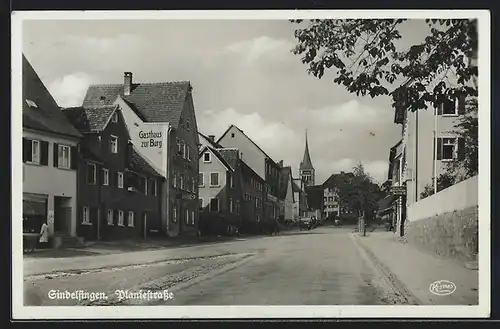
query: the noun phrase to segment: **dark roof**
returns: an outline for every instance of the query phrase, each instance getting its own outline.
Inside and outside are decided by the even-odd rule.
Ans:
[[[282,200],[286,198],[287,194],[287,191],[288,183],[291,177],[291,167],[287,166],[280,169],[279,178],[280,182],[279,183],[278,198]]]
[[[211,141],[209,137],[199,132],[198,133],[198,134],[208,141],[211,145],[212,147],[217,148],[223,148],[223,146],[222,146],[216,142],[215,141]]]
[[[323,207],[323,203],[324,191],[323,186],[319,185],[313,185],[315,186],[310,186],[306,187],[306,195],[307,203],[310,209],[322,209]]]
[[[233,170],[235,170],[239,157],[239,153],[238,149],[232,148],[220,148],[222,149],[217,149],[217,150],[225,161],[226,161]]]
[[[80,107],[64,108],[63,112],[66,116],[72,125],[76,128],[82,133],[86,133],[99,132],[105,129],[106,126],[110,120],[111,117],[118,107],[118,105],[110,105],[97,108],[86,108]]]
[[[205,151],[207,149],[211,151],[221,162],[224,166],[228,168],[228,170],[234,171],[234,167],[229,163],[228,163],[220,151],[223,149],[216,149],[209,146],[205,146],[200,150],[199,157],[201,157]]]
[[[124,95],[124,84],[91,85],[87,91],[86,95],[83,102],[83,107],[88,108],[96,108],[107,105],[112,105],[119,95],[145,122],[169,122],[174,128],[178,127],[185,102],[192,89],[189,81],[180,81],[178,82],[146,83],[139,83],[133,84],[129,95]]]
[[[253,144],[264,156],[270,160],[275,164],[277,163],[265,152],[261,149],[259,145],[258,145],[239,128],[235,125],[233,124],[229,126],[229,127],[221,136],[216,142],[218,145],[223,138],[230,130],[233,127],[240,131],[249,141],[253,143]]]
[[[23,54],[22,59],[22,76],[23,82],[22,91],[23,127],[57,134],[80,138],[81,134],[70,124],[66,117],[62,112],[54,99],[50,94],[41,80],[29,62]],[[37,107],[28,106],[28,101],[33,102]]]
[[[151,166],[137,151],[133,145],[131,149],[130,161],[129,166],[131,170],[138,172],[143,173],[154,176],[163,176]]]
[[[303,159],[301,163],[300,164],[300,169],[303,170],[314,169],[312,163],[308,146],[307,132],[306,130],[305,149]]]
[[[347,179],[355,177],[354,176],[354,174],[350,172],[346,173],[345,172],[341,172],[336,174],[332,174],[322,185],[324,187],[334,187],[341,184],[345,183]]]
[[[260,182],[265,182],[265,180],[259,175],[245,162],[241,159],[240,160],[240,164],[242,171],[242,172],[247,171],[251,173],[254,177],[256,179]]]

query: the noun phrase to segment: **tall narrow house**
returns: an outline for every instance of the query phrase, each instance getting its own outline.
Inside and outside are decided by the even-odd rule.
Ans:
[[[169,236],[186,235],[194,235],[198,230],[198,160],[199,140],[192,93],[192,87],[189,81],[171,82],[145,82],[135,83],[131,72],[125,72],[122,84],[91,85],[88,90],[83,103],[84,108],[95,108],[112,104],[119,105],[132,143],[141,156],[145,158],[152,167],[165,178],[161,190],[161,231]]]
[[[65,237],[76,237],[77,227],[77,215],[76,211],[77,195],[77,166],[78,146],[81,135],[68,121],[29,62],[23,55],[22,60],[22,78],[23,82],[22,95],[23,127],[23,229],[39,233],[43,222],[48,222],[50,240],[61,241]]]

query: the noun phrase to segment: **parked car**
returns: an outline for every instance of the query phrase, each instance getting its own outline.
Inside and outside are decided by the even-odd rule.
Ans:
[[[312,229],[313,221],[313,219],[309,217],[306,217],[299,220],[299,227],[301,231],[305,229],[310,230]]]

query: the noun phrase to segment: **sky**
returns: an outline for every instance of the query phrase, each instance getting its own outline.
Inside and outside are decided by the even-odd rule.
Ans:
[[[341,171],[349,171],[359,162],[363,163],[367,172],[380,184],[387,179],[389,149],[401,138],[401,127],[393,123],[394,114],[389,97],[371,98],[351,94],[328,78],[318,79],[307,74],[306,67],[291,50],[295,43],[293,31],[297,26],[285,20],[47,20],[29,20],[23,22],[23,52],[60,106],[64,107],[81,105],[89,84],[104,83],[123,83],[123,72],[133,72],[133,82],[160,82],[188,80],[192,83],[198,129],[201,133],[218,137],[232,124],[238,126],[277,162],[282,160],[293,169],[293,174],[298,177],[298,166],[303,157],[307,129],[311,158],[316,171],[316,184],[320,184],[332,174]],[[424,40],[421,27],[426,23],[420,20],[412,20],[401,29],[403,46]]]

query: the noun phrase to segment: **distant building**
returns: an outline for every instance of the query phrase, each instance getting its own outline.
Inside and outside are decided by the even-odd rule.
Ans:
[[[345,184],[347,179],[354,177],[352,173],[346,173],[342,171],[337,174],[333,174],[322,184],[324,193],[323,192],[324,214],[325,218],[332,219],[343,214],[348,213],[350,210],[345,206],[343,206],[338,194],[338,188],[341,184]]]
[[[309,215],[313,214],[317,218],[322,220],[324,215],[324,204],[323,199],[324,189],[322,185],[316,185],[312,186],[306,186],[306,193],[308,209],[308,213]]]
[[[283,207],[282,216],[281,220],[285,222],[289,222],[293,221],[294,217],[294,211],[295,197],[293,189],[293,182],[292,171],[291,167],[287,166],[280,169],[280,189],[278,198],[281,202],[282,199]]]
[[[298,220],[298,219],[306,216],[307,210],[307,199],[303,183],[300,179],[293,179],[293,184],[292,186],[294,195],[293,218],[294,220]]]
[[[39,233],[43,222],[48,222],[50,239],[66,237],[77,237],[77,186],[78,146],[82,135],[68,121],[27,59],[22,55],[22,109],[13,110],[22,110],[23,116],[22,146],[23,194],[23,229]],[[21,220],[20,217],[13,220]]]
[[[301,163],[300,164],[299,171],[300,179],[305,183],[303,184],[307,187],[316,185],[315,184],[315,170],[313,165],[312,164],[311,158],[308,145],[307,132],[306,130],[305,141],[305,147],[303,159]]]
[[[222,148],[222,146],[216,143],[215,140],[215,135],[205,135],[199,132],[199,150],[203,149],[205,146],[209,146],[213,148]]]
[[[88,90],[83,102],[83,108],[96,108],[116,104],[120,106],[132,143],[141,155],[165,178],[162,189],[161,220],[161,230],[170,236],[185,235],[194,235],[198,230],[198,150],[199,139],[192,95],[192,87],[189,81],[152,83],[133,83],[131,72],[125,72],[123,84],[91,85]]]

